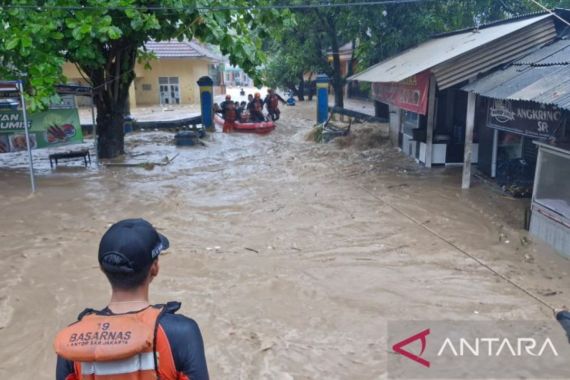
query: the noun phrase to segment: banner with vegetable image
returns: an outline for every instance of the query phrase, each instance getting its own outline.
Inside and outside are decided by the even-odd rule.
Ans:
[[[32,149],[41,148],[54,147],[67,144],[82,143],[83,139],[78,112],[77,109],[51,109],[47,111],[28,115],[30,142]],[[23,115],[21,111],[13,110],[0,110],[0,153],[24,151],[27,150],[24,126]]]

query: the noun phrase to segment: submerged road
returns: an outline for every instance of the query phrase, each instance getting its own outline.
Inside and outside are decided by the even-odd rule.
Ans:
[[[50,172],[46,152],[37,151],[40,193],[29,197],[24,156],[2,158],[2,164],[11,163],[14,168],[0,171],[1,242],[0,321],[1,356],[0,377],[13,380],[52,379],[55,359],[50,345],[56,331],[73,320],[84,307],[104,307],[109,293],[106,280],[97,267],[96,255],[99,238],[109,224],[127,217],[145,217],[170,238],[171,250],[160,259],[161,271],[152,289],[152,302],[182,301],[182,312],[194,318],[202,328],[211,379],[376,379],[385,376],[387,355],[386,328],[387,320],[550,320],[550,310],[460,252],[469,252],[534,293],[548,298],[549,304],[563,305],[570,289],[566,280],[570,265],[540,244],[524,240],[525,233],[517,228],[520,205],[479,184],[470,193],[461,193],[457,169],[423,170],[388,146],[365,150],[305,142],[314,114],[313,104],[284,109],[278,129],[268,136],[212,134],[206,141],[207,147],[179,149],[173,145],[173,135],[166,132],[146,132],[129,135],[127,163],[160,162],[165,156],[177,158],[168,166],[83,168],[73,165]]]

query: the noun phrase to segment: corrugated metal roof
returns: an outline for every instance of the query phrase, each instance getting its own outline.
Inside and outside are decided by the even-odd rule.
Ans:
[[[454,59],[436,66],[431,69],[434,74],[440,89],[447,88],[488,71],[496,67],[520,58],[530,51],[552,41],[556,36],[556,31],[552,19],[546,19],[540,21],[525,28],[514,32],[509,35],[475,49]]]
[[[222,57],[213,52],[207,47],[194,40],[190,41],[184,41],[170,40],[168,41],[151,41],[146,43],[145,46],[148,51],[152,51],[159,59],[172,58],[194,58],[198,59],[203,58],[215,61],[222,61]]]
[[[476,93],[483,96],[498,99],[523,100],[555,105],[570,110],[570,40],[559,40],[523,57],[505,69],[499,70],[463,87],[463,90]]]
[[[426,70],[431,70],[436,77],[440,89],[444,89],[503,63],[519,58],[530,49],[552,41],[555,37],[556,33],[551,15],[541,15],[533,17],[517,20],[470,31],[432,39],[426,42],[375,65],[364,71],[349,78],[349,80],[355,80],[373,82],[398,82]]]

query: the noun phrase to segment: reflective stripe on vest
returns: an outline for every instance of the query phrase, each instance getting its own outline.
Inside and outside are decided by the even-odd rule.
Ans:
[[[108,362],[81,362],[81,371],[82,375],[111,375],[124,374],[142,371],[146,371],[150,370],[154,373],[155,368],[153,351],[139,354],[127,359]]]

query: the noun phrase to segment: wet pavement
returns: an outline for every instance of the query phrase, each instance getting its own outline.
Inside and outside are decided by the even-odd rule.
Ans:
[[[38,176],[38,193],[29,196],[25,154],[0,155],[0,206],[4,215],[0,222],[1,254],[0,299],[1,379],[52,379],[55,358],[50,346],[56,330],[69,323],[86,307],[104,307],[109,294],[108,284],[96,265],[98,239],[110,224],[122,218],[145,217],[171,240],[171,249],[160,259],[161,271],[152,288],[152,302],[182,301],[182,312],[194,318],[202,328],[211,379],[375,379],[385,377],[387,353],[386,330],[387,320],[550,320],[552,311],[462,253],[474,255],[497,271],[556,306],[564,305],[570,288],[567,281],[570,264],[521,230],[525,201],[511,199],[478,180],[469,192],[460,191],[460,170],[454,168],[426,170],[385,144],[373,149],[340,148],[335,144],[317,145],[304,139],[313,123],[314,102],[284,109],[276,130],[268,136],[213,133],[204,140],[206,146],[177,148],[171,132],[138,132],[127,135],[128,156],[115,162],[136,166],[91,166],[85,169],[79,161],[50,170],[46,150],[34,151]],[[176,159],[162,167],[165,158]]]

